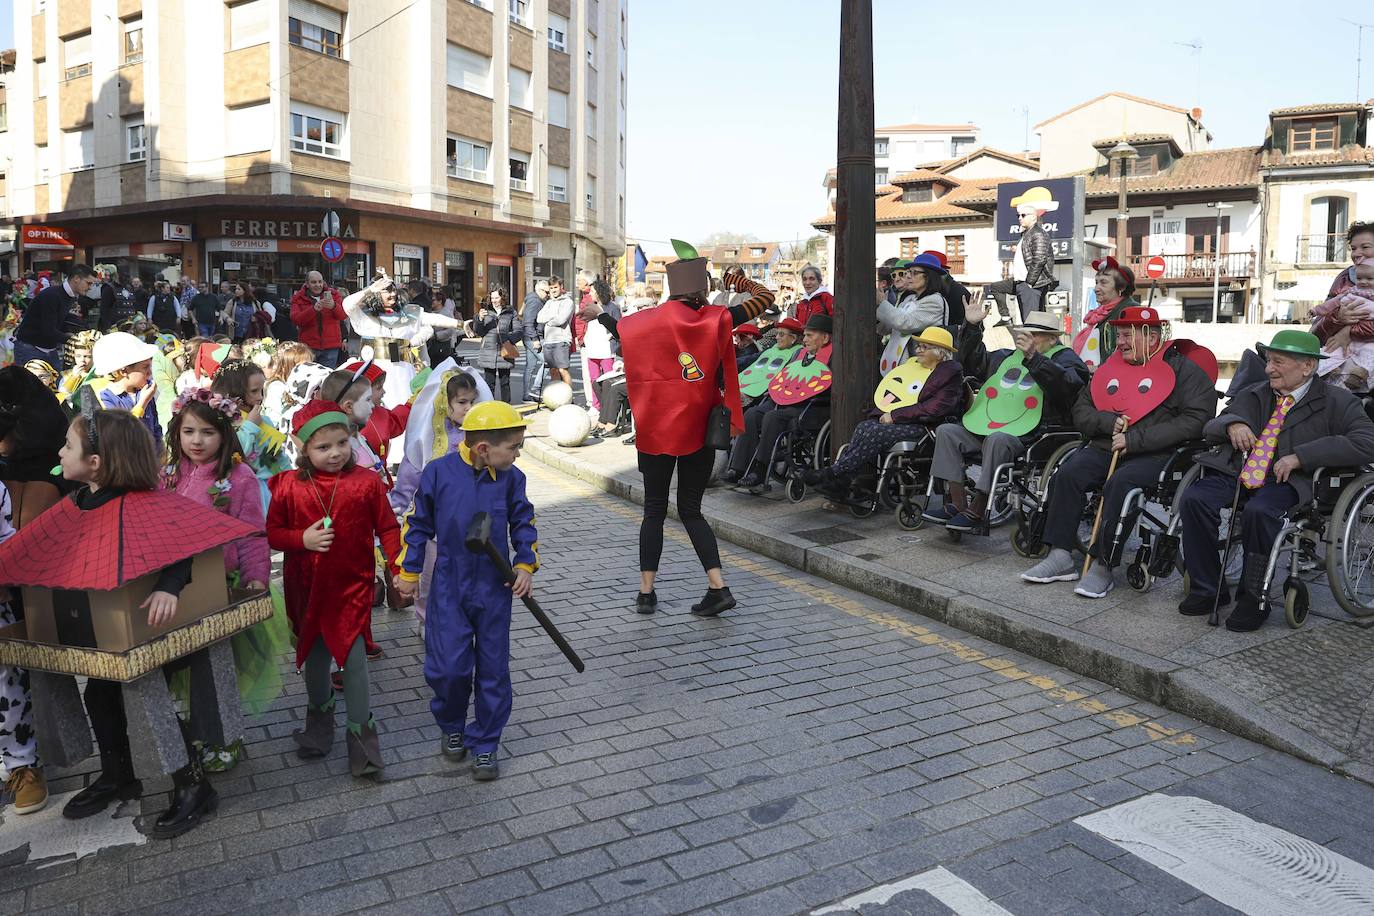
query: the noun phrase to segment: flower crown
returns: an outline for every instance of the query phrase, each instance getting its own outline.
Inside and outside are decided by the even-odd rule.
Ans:
[[[195,402],[203,403],[224,416],[231,421],[238,419],[241,413],[239,402],[235,397],[215,393],[207,388],[193,388],[178,396],[173,403],[172,408],[173,415],[178,414],[190,403]]]

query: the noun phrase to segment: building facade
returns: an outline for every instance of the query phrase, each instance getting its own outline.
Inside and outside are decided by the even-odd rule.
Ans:
[[[624,248],[627,0],[420,0],[400,7],[389,0],[195,0],[15,0],[16,63],[8,97],[12,159],[6,182],[9,221],[18,229],[20,268],[58,267],[78,259],[112,265],[131,274],[255,282],[285,294],[315,268],[356,289],[381,268],[396,276],[453,285],[466,313],[497,284],[519,298],[535,275],[605,268]],[[338,260],[326,262],[321,247],[328,213],[337,216]]]

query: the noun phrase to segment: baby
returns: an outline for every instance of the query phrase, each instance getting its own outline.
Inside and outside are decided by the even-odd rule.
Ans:
[[[1352,325],[1345,325],[1328,337],[1322,349],[1324,356],[1317,373],[1333,383],[1340,384],[1358,393],[1363,393],[1369,389],[1370,372],[1374,372],[1374,341],[1352,339]],[[1360,323],[1374,318],[1374,260],[1367,260],[1354,267],[1355,285],[1342,294],[1318,306],[1313,312],[1314,318],[1322,318],[1333,314],[1344,307],[1351,309]]]

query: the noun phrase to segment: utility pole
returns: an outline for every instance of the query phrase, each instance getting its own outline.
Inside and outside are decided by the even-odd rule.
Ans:
[[[872,0],[841,0],[838,112],[835,293],[835,337],[832,355],[832,453],[849,440],[877,386],[879,356],[876,334],[874,108],[872,23]]]

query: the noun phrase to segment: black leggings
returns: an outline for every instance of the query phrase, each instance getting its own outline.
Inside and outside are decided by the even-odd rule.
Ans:
[[[677,503],[680,518],[704,570],[718,568],[721,564],[716,537],[701,512],[702,499],[715,461],[716,450],[704,447],[694,453],[683,456],[638,454],[638,466],[643,476],[645,489],[644,512],[640,533],[640,570],[657,573],[663,548],[663,529],[667,514],[670,485],[675,467],[679,471]]]

